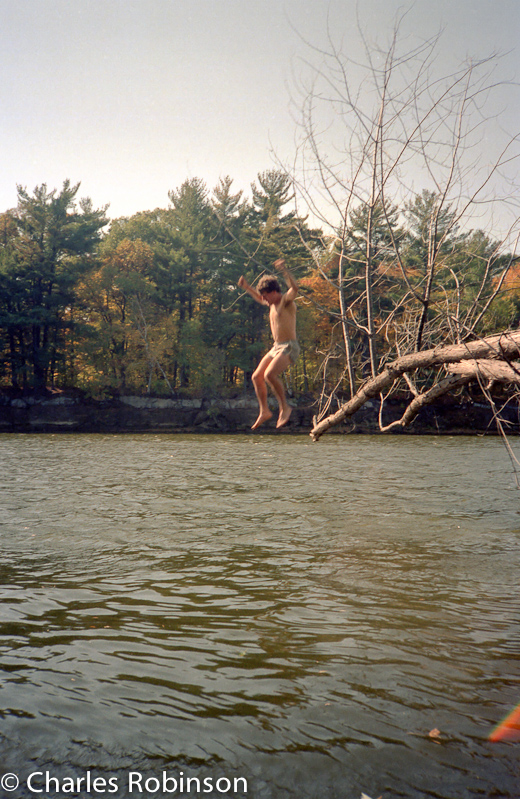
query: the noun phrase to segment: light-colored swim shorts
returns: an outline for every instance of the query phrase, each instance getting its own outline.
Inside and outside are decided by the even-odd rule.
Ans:
[[[275,344],[267,354],[273,358],[282,353],[289,356],[291,364],[295,363],[300,353],[300,346],[296,340],[290,340],[285,342]]]

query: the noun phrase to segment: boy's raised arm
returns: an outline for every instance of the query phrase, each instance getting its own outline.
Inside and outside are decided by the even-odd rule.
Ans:
[[[284,259],[279,259],[272,264],[277,271],[281,272],[288,287],[288,291],[284,294],[288,302],[293,301],[297,296],[299,288],[296,280],[286,266]]]
[[[266,304],[264,299],[260,293],[248,283],[244,276],[241,276],[238,281],[238,286],[248,293],[258,302],[264,305]]]

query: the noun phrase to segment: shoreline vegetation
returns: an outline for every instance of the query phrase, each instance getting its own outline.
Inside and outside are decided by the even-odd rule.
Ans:
[[[0,431],[169,432],[248,432],[255,422],[256,404],[250,386],[256,364],[270,344],[263,307],[250,303],[239,285],[247,273],[250,287],[282,257],[298,283],[298,339],[302,354],[283,379],[294,409],[287,432],[308,433],[314,440],[334,425],[341,432],[396,432],[423,409],[408,433],[513,433],[517,430],[520,341],[520,261],[515,250],[480,231],[460,233],[458,219],[442,197],[425,189],[400,209],[385,207],[382,198],[350,210],[349,225],[340,237],[309,227],[305,218],[283,210],[290,200],[293,184],[288,174],[275,170],[259,174],[251,201],[231,193],[232,178],[223,179],[211,195],[201,179],[189,180],[169,195],[171,207],[110,221],[104,208],[95,210],[90,199],[77,200],[78,185],[65,181],[61,192],[37,186],[32,196],[19,186],[19,206],[0,215]]]
[[[0,433],[176,433],[229,434],[234,433],[258,435],[259,431],[250,430],[257,412],[257,403],[253,393],[244,393],[234,398],[218,397],[161,397],[128,395],[94,398],[75,392],[59,392],[48,391],[13,394],[9,392],[0,393]],[[410,428],[398,428],[391,434],[404,435],[498,435],[491,406],[483,399],[468,397],[457,400],[446,398],[423,409]],[[310,434],[316,409],[316,398],[307,396],[291,400],[293,410],[289,424],[280,430],[276,430],[275,424],[266,424],[259,434]],[[365,404],[353,417],[330,432],[338,434],[380,434],[380,401],[375,399]],[[399,418],[406,406],[406,400],[394,399],[385,403],[383,411],[387,423]],[[506,422],[509,434],[518,434],[519,407],[515,404],[506,408]]]

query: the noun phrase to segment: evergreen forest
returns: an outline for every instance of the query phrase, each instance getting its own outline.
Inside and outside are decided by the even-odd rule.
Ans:
[[[80,185],[65,181],[61,189],[38,186],[31,192],[19,185],[17,207],[0,214],[0,386],[5,390],[79,390],[93,397],[121,394],[168,396],[236,395],[249,388],[252,371],[271,341],[266,311],[237,288],[241,273],[253,284],[282,256],[300,284],[298,331],[302,351],[298,363],[284,376],[293,397],[324,392],[349,395],[374,369],[411,346],[417,350],[460,340],[467,328],[479,336],[518,326],[520,307],[520,277],[516,260],[483,229],[459,230],[450,209],[432,191],[422,191],[401,207],[353,205],[344,232],[326,233],[295,213],[291,180],[282,170],[260,172],[248,198],[225,176],[213,190],[196,177],[169,192],[167,206],[110,221],[107,207],[96,208],[90,198],[80,198]],[[435,251],[435,270],[431,269],[433,247]]]

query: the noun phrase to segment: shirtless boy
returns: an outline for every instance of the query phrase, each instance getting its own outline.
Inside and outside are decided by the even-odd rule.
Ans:
[[[276,277],[266,276],[261,278],[256,289],[250,286],[242,275],[237,284],[261,304],[269,306],[270,323],[274,344],[270,351],[263,357],[252,376],[252,380],[259,405],[259,415],[251,429],[255,429],[273,417],[267,402],[267,382],[275,394],[279,407],[279,415],[276,426],[278,428],[284,426],[289,420],[292,410],[287,401],[283,384],[280,375],[290,364],[294,364],[299,354],[300,349],[296,337],[296,306],[294,301],[298,291],[298,284],[286,267],[284,259],[278,259],[273,266],[283,274],[288,289],[283,295]]]

